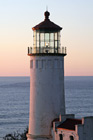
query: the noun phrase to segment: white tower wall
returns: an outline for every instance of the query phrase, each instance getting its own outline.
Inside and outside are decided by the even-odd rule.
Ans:
[[[54,119],[59,117],[60,114],[65,114],[65,106],[64,87],[64,56],[56,55],[58,56],[52,55],[52,56],[48,54],[49,55],[44,55],[44,56],[39,54],[39,56],[37,55],[33,56],[35,55],[30,56],[30,107],[29,126],[29,130],[28,134],[29,140],[34,138],[36,137],[49,137],[51,134],[51,124]],[[30,136],[33,137],[33,138],[30,138]]]

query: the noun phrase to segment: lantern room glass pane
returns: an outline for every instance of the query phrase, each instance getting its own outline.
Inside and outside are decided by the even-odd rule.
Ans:
[[[43,41],[44,41],[44,33],[41,33],[40,36],[40,40]]]
[[[49,33],[45,33],[45,40],[48,41],[49,41]]]
[[[37,41],[39,41],[39,33],[37,31]]]
[[[54,47],[54,42],[52,40],[50,43],[50,47],[54,48],[52,47]]]
[[[33,41],[34,45],[36,42],[36,38],[34,38],[34,43]]]
[[[59,31],[58,34],[58,40],[60,40],[60,36],[61,36]]]
[[[60,47],[61,46],[60,41],[59,39],[58,41],[58,47]]]
[[[44,47],[44,42],[41,42],[41,47]]]
[[[37,47],[39,47],[39,41],[37,41]]]
[[[50,33],[50,41],[53,41],[54,39],[54,33]]]
[[[55,41],[55,48],[59,47],[57,45],[57,43],[59,41]]]
[[[34,31],[33,34],[33,45],[36,46],[36,31]]]
[[[49,42],[45,42],[45,47],[49,47]]]
[[[36,37],[36,31],[34,31],[33,34],[34,37]]]
[[[57,33],[55,33],[55,40],[57,40]]]

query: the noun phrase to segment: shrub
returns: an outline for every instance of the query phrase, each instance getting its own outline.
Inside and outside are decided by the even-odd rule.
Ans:
[[[18,131],[13,133],[14,134],[7,134],[4,138],[3,136],[3,140],[27,140],[26,134],[28,133],[28,126],[24,131],[23,133],[19,133]]]

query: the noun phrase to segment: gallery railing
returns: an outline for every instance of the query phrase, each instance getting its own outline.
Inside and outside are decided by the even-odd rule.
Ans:
[[[67,50],[66,47],[59,48],[45,47],[39,48],[41,47],[28,47],[28,53],[29,55],[32,54],[47,53],[51,53],[58,54],[62,54],[66,55],[67,54]]]

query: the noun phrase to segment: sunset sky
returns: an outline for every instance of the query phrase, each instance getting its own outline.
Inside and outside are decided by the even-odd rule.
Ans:
[[[33,45],[33,34],[32,27],[44,20],[44,13],[46,10],[46,6],[48,6],[48,10],[50,13],[50,19],[64,29],[61,32],[61,46],[66,46],[67,48],[67,55],[65,58],[65,75],[68,76],[93,76],[93,0],[0,0],[0,76],[29,76],[29,56],[27,56],[27,47]]]

